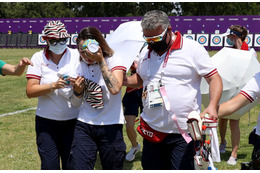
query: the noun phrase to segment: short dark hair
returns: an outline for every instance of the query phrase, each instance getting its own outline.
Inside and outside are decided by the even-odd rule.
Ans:
[[[232,25],[228,28],[231,30],[235,31],[242,34],[240,35],[242,36],[237,36],[240,37],[243,42],[246,38],[248,34],[248,33],[247,29],[243,26],[239,25]]]

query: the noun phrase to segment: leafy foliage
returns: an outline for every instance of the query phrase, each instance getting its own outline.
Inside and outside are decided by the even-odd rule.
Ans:
[[[170,16],[195,16],[228,15],[260,15],[260,2],[0,2],[0,18],[52,18],[75,17],[116,17],[139,16],[143,16],[147,11],[154,10],[161,10],[165,12]]]
[[[221,15],[259,15],[260,13],[260,3],[258,2],[205,2],[188,2],[190,3],[181,2],[180,5],[182,9],[181,15],[186,16],[202,16]]]

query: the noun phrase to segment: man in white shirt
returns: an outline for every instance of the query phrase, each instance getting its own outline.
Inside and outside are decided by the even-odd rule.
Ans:
[[[194,143],[190,141],[190,137],[187,133],[187,116],[189,112],[196,111],[200,113],[201,107],[201,99],[200,86],[201,78],[204,77],[210,86],[210,102],[207,108],[201,114],[202,118],[205,113],[209,114],[210,118],[217,119],[217,107],[222,91],[222,83],[221,78],[214,67],[208,54],[204,47],[195,41],[184,38],[179,32],[173,33],[168,17],[163,11],[156,10],[145,13],[141,23],[143,30],[143,34],[144,38],[148,44],[148,49],[143,51],[140,56],[140,60],[138,65],[136,74],[126,79],[125,84],[130,87],[139,87],[143,85],[143,101],[144,109],[141,115],[141,120],[150,126],[148,132],[146,128],[140,131],[153,138],[156,133],[161,140],[147,139],[150,137],[144,137],[143,145],[142,162],[143,169],[151,169],[155,170],[164,169],[194,169],[193,159],[194,153]]]

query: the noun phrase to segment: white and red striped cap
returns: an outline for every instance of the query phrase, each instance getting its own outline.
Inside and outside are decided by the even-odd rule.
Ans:
[[[52,38],[69,38],[70,36],[67,31],[64,25],[61,21],[51,21],[47,23],[44,29],[43,34],[43,39]]]

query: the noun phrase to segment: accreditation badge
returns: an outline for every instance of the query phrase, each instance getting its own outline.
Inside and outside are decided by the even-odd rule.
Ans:
[[[159,87],[156,85],[148,85],[148,89],[147,87],[149,97],[148,98],[148,104],[149,108],[154,108],[162,106],[163,100],[161,96]]]

